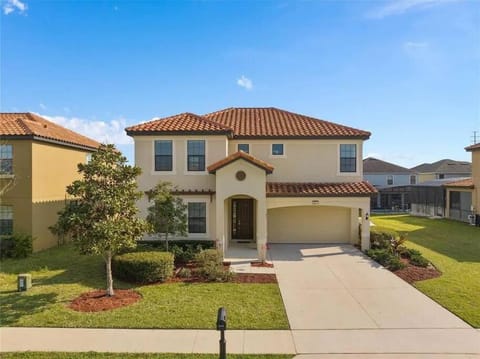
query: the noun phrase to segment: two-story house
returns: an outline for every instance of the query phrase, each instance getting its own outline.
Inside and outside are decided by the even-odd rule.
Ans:
[[[459,161],[448,159],[444,159],[431,163],[424,163],[414,167],[410,169],[418,174],[418,183],[440,179],[457,178],[470,177],[472,172],[472,167],[470,162],[463,161]]]
[[[8,183],[13,184],[0,200],[0,235],[9,235],[15,232],[32,235],[35,239],[33,245],[35,251],[47,248],[57,244],[57,239],[50,231],[48,227],[56,223],[58,217],[57,213],[64,207],[66,196],[66,187],[79,177],[77,166],[81,162],[85,163],[90,154],[96,150],[100,144],[95,141],[60,126],[32,113],[0,113],[0,188],[4,188]]]
[[[135,163],[144,170],[138,181],[140,189],[144,191],[151,189],[160,181],[172,182],[188,206],[188,238],[212,239],[224,250],[237,243],[254,243],[262,260],[268,243],[361,243],[362,248],[369,248],[369,230],[370,196],[376,192],[373,186],[363,181],[362,162],[363,141],[369,138],[369,132],[274,108],[230,108],[203,115],[184,113],[128,127],[127,134],[133,137],[135,144]],[[145,196],[139,204],[142,213],[146,216],[147,200]],[[359,239],[359,216],[361,220],[361,234]]]
[[[472,156],[472,184],[473,188],[472,195],[472,205],[473,213],[477,216],[476,220],[478,225],[480,226],[480,143],[478,143],[467,147],[466,148],[467,151],[471,152]]]
[[[408,193],[403,186],[414,185],[417,183],[417,176],[415,172],[407,168],[395,164],[371,157],[369,157],[363,160],[363,169],[364,179],[373,185],[378,191],[377,195],[372,198],[372,208],[386,210],[404,210],[410,208],[410,203]]]

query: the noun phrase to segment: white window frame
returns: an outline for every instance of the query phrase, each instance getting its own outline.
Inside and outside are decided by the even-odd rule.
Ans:
[[[389,185],[394,185],[395,181],[394,180],[394,175],[387,175],[386,178],[386,184]],[[391,180],[391,183],[388,182]]]
[[[10,178],[14,176],[14,156],[15,158],[14,151],[14,147],[12,144],[6,143],[8,144],[3,144],[0,146],[7,146],[11,147],[11,151],[12,155],[11,159],[12,163],[12,173],[0,173],[0,178]],[[5,159],[7,159],[6,157]]]
[[[210,211],[209,204],[209,199],[203,198],[190,198],[186,199],[183,196],[184,202],[187,206],[187,237],[192,239],[207,238],[209,237],[209,209]],[[205,233],[189,233],[188,230],[188,204],[191,203],[205,203],[205,219],[206,223],[205,228]]]
[[[185,159],[184,157],[185,163],[185,167],[184,174],[187,175],[204,175],[208,174],[207,168],[208,160],[208,155],[207,157],[208,151],[208,143],[207,139],[201,138],[191,138],[185,140],[184,149],[185,147]],[[205,167],[204,171],[189,171],[188,168],[188,141],[204,141],[205,143]]]
[[[241,145],[247,145],[248,147],[248,152],[246,152],[244,153],[250,154],[250,143],[246,143],[242,142],[244,143],[237,143],[237,152],[242,150],[239,149],[240,144]]]
[[[410,175],[409,178],[409,183],[410,185],[414,185],[417,184],[417,176],[415,175]],[[414,183],[412,183],[412,179],[414,179],[414,181],[413,181]]]
[[[151,141],[152,166],[151,174],[154,175],[176,175],[176,161],[175,140],[166,138],[156,138]],[[172,143],[172,170],[170,171],[156,171],[155,168],[155,142],[157,141],[171,141]]]
[[[283,142],[273,142],[275,143],[270,143],[269,159],[270,158],[286,158],[286,144]],[[273,154],[273,145],[282,145],[283,147],[283,154],[281,155],[277,155]]]

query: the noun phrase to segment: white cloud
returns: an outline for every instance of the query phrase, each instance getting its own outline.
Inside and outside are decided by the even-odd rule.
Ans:
[[[47,109],[47,106],[45,104],[41,103],[40,102],[39,107],[43,110]]]
[[[252,80],[248,78],[243,75],[238,79],[237,80],[237,85],[246,89],[246,90],[250,90],[253,88],[253,84]]]
[[[3,11],[5,15],[7,15],[16,11],[17,11],[22,14],[23,13],[28,9],[28,6],[24,3],[19,0],[6,0],[4,3],[3,7]]]
[[[378,8],[372,10],[365,15],[369,18],[380,19],[390,16],[396,15],[400,15],[412,10],[418,10],[428,8],[459,0],[390,0],[384,5]]]
[[[126,120],[123,118],[107,121],[91,120],[73,117],[39,115],[51,121],[71,130],[96,140],[102,143],[113,143],[117,145],[131,144],[133,141],[131,137],[127,136],[124,130],[127,125]]]

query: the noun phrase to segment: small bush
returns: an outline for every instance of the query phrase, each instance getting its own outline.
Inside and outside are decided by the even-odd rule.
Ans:
[[[201,251],[195,255],[195,261],[199,267],[202,267],[207,265],[214,264],[222,265],[222,258],[219,252],[215,249],[207,249]]]
[[[194,246],[190,244],[183,246],[174,245],[170,247],[170,252],[174,253],[175,263],[178,264],[182,264],[187,263],[195,258],[196,254],[202,251],[202,247],[200,245]]]
[[[420,254],[414,254],[413,256],[412,254],[409,260],[411,264],[416,266],[423,267],[427,267],[429,263],[429,261],[424,257]]]
[[[388,269],[394,271],[406,267],[397,256],[393,254],[390,250],[386,249],[371,249],[366,251],[366,254],[374,260]]]
[[[29,256],[33,253],[33,242],[34,238],[30,235],[26,234],[17,233],[0,239],[0,258],[13,258],[17,259],[21,258],[25,258]]]
[[[223,282],[230,281],[233,277],[234,274],[227,268],[223,267],[222,258],[219,252],[215,249],[207,249],[203,250],[195,255],[195,261],[198,265],[197,274],[202,278],[207,281],[218,281]]]
[[[177,274],[178,277],[181,278],[187,279],[191,278],[192,274],[192,273],[191,269],[187,268],[181,268]]]
[[[417,256],[417,255],[421,256],[422,255],[420,251],[414,249],[410,249],[405,247],[402,247],[405,249],[402,249],[401,253],[400,253],[402,257],[406,258],[410,258],[413,256]]]
[[[371,231],[370,236],[371,248],[374,249],[385,249],[390,251],[392,247],[391,243],[392,243],[393,238],[395,238],[395,234],[388,232],[383,232]]]
[[[126,281],[145,284],[143,283],[163,282],[173,276],[174,262],[173,254],[168,252],[152,251],[146,251],[142,252],[135,252],[122,254],[114,257],[112,263],[113,274],[118,278]]]

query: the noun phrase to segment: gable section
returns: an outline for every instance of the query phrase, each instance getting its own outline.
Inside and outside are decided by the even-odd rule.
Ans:
[[[242,159],[264,170],[269,174],[273,172],[274,167],[270,164],[257,158],[242,151],[237,152],[232,154],[219,161],[216,162],[210,165],[207,169],[209,173],[214,173],[218,170],[240,159]]]

